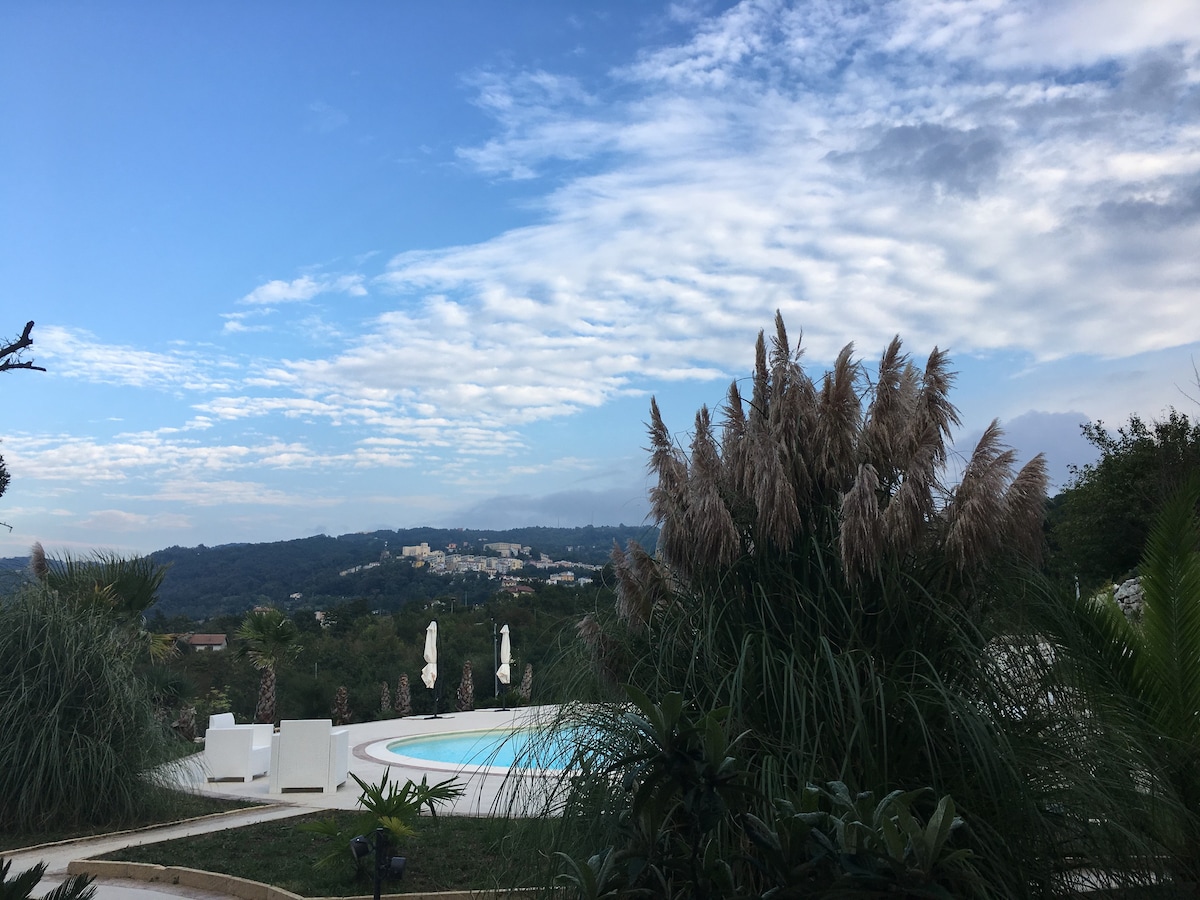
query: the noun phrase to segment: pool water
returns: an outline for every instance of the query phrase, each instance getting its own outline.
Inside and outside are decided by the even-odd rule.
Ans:
[[[550,733],[533,729],[519,729],[511,731],[482,731],[428,735],[397,740],[387,743],[387,750],[394,754],[436,762],[467,766],[560,770],[567,765],[576,742],[573,732],[569,730]]]

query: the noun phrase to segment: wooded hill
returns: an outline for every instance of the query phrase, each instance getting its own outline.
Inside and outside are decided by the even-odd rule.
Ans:
[[[617,525],[574,528],[533,527],[504,530],[418,528],[346,534],[336,537],[323,535],[288,541],[189,547],[172,546],[150,554],[156,562],[169,566],[153,612],[164,617],[186,616],[195,621],[241,613],[257,605],[271,605],[288,610],[329,608],[356,599],[366,599],[371,608],[393,613],[410,601],[426,602],[440,598],[477,606],[497,591],[497,583],[473,572],[442,576],[398,559],[402,547],[426,543],[434,550],[455,544],[459,552],[483,556],[485,543],[514,543],[530,547],[534,558],[544,553],[552,559],[601,565],[607,563],[614,541],[623,547],[633,538],[653,552],[658,532],[654,527]],[[386,549],[392,557],[379,566],[343,575],[342,571],[382,560]],[[548,571],[525,567],[522,577],[546,578]],[[26,559],[3,560],[11,568],[24,567]]]

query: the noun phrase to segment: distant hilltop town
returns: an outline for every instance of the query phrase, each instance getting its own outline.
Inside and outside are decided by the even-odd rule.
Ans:
[[[448,543],[444,549],[432,549],[427,541],[414,545],[402,546],[398,558],[385,548],[379,560],[342,570],[339,575],[345,577],[377,567],[393,559],[407,561],[416,568],[426,568],[431,575],[450,575],[465,572],[483,573],[490,578],[499,578],[508,583],[516,583],[522,579],[512,574],[528,567],[542,570],[559,569],[544,579],[547,583],[585,585],[593,582],[592,577],[576,575],[577,570],[596,572],[603,566],[578,561],[554,560],[544,553],[538,554],[534,560],[531,546],[508,542],[494,542],[483,545],[484,555],[459,552],[459,545],[454,542]]]

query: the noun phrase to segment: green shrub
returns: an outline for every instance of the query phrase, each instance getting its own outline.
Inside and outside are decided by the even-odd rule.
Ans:
[[[750,811],[766,823],[776,813],[771,802],[796,798],[808,785],[839,781],[874,797],[909,796],[914,819],[933,821],[938,797],[951,796],[967,824],[962,843],[976,852],[981,876],[997,896],[1034,897],[1053,890],[1077,865],[1102,865],[1117,878],[1146,881],[1157,847],[1132,825],[1143,804],[1127,742],[1088,731],[1086,714],[1066,704],[1052,666],[1024,619],[1026,604],[1053,602],[1038,584],[1045,501],[1045,462],[1037,456],[1019,471],[996,423],[986,429],[959,473],[951,463],[950,434],[960,419],[948,396],[953,377],[946,354],[935,350],[921,368],[893,341],[871,372],[846,348],[823,378],[808,376],[779,319],[773,347],[760,335],[750,397],[734,382],[718,418],[701,408],[686,451],[651,403],[650,426],[651,507],[661,535],[654,555],[635,544],[614,553],[618,609],[584,619],[579,628],[602,681],[633,684],[654,702],[678,691],[701,711],[723,709],[755,799]],[[570,856],[611,843],[617,820],[597,813],[596,803],[613,800],[602,770],[585,770],[570,783],[561,838]],[[620,716],[587,714],[619,742]],[[738,842],[718,828],[718,856],[731,857]]]
[[[150,773],[173,755],[174,738],[155,720],[152,698],[143,680],[135,674],[136,645],[127,630],[99,606],[71,604],[55,592],[33,585],[0,601],[0,798],[0,818],[8,828],[30,831],[123,821],[135,816],[151,803],[164,800]]]

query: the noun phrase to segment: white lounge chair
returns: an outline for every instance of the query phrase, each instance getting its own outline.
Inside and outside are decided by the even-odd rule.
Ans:
[[[205,734],[204,760],[208,780],[237,779],[249,782],[255,777],[268,772],[271,760],[271,742],[274,729],[270,724],[252,724],[238,725],[234,723],[232,713],[210,716],[209,726]]]
[[[273,740],[270,764],[270,793],[279,793],[291,789],[317,789],[327,793],[335,792],[339,786],[347,781],[349,765],[349,731],[345,729],[333,729],[331,719],[313,719],[309,720],[284,720]]]

